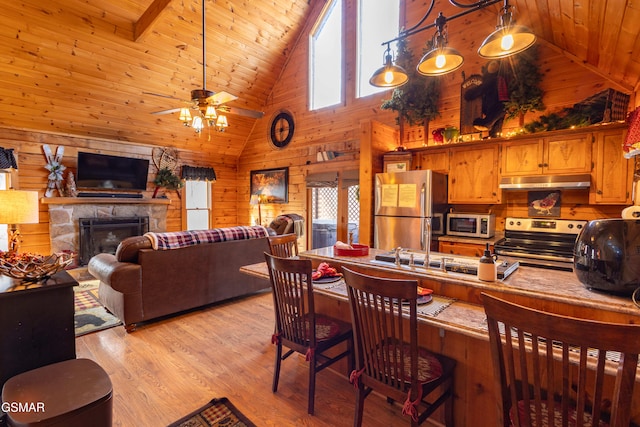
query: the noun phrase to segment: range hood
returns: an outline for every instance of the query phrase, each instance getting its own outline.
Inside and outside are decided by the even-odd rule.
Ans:
[[[500,182],[499,188],[506,190],[518,190],[541,189],[549,188],[568,189],[586,189],[590,187],[590,174],[579,174],[577,175],[542,175],[532,176],[510,177],[503,177]]]

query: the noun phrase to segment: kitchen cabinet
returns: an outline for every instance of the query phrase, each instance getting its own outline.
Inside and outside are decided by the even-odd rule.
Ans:
[[[448,254],[464,256],[478,257],[478,258],[482,256],[486,247],[486,243],[477,243],[477,244],[465,242],[459,242],[439,241],[439,252]],[[490,250],[493,254],[493,245],[490,245]]]
[[[592,183],[589,196],[591,204],[631,204],[631,187],[633,179],[633,161],[624,158],[621,149],[626,133],[625,129],[614,129],[595,133],[596,143],[594,149],[594,170],[592,174]]]
[[[445,174],[449,173],[449,148],[444,148],[442,149],[435,149],[427,151],[416,152],[416,165],[418,169],[425,170],[431,170]]]
[[[568,135],[558,135],[550,137],[534,137],[526,140],[503,142],[502,147],[502,176],[521,176],[547,174],[560,174],[589,173],[592,167],[591,160],[592,145],[595,138],[591,132]]]
[[[448,201],[452,204],[493,204],[501,202],[501,192],[498,187],[499,181],[499,148],[498,144],[468,146],[451,148],[449,166],[449,186]]]

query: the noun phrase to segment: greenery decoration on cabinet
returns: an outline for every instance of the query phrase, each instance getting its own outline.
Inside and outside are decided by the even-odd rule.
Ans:
[[[400,143],[399,150],[403,150],[404,124],[407,123],[411,126],[423,124],[425,128],[425,141],[427,137],[429,121],[440,115],[438,108],[441,93],[439,81],[436,77],[427,77],[418,73],[414,64],[412,50],[407,45],[408,39],[404,38],[398,41],[398,51],[396,59],[396,64],[404,68],[410,77],[405,85],[394,89],[391,99],[383,100],[380,109],[389,109],[398,112],[396,121],[400,129]],[[427,43],[425,53],[430,49]]]
[[[524,128],[524,117],[527,112],[544,111],[546,108],[543,102],[544,91],[540,87],[543,76],[539,69],[538,62],[538,46],[534,46],[517,55],[514,60],[509,62],[511,65],[511,75],[508,79],[509,100],[505,104],[505,109],[508,119],[519,118],[519,124],[520,128]]]

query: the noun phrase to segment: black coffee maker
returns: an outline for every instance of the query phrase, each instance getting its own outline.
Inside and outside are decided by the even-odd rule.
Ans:
[[[580,281],[588,288],[619,294],[630,295],[640,286],[640,219],[603,219],[588,222],[581,232],[576,241],[574,249],[574,271]]]

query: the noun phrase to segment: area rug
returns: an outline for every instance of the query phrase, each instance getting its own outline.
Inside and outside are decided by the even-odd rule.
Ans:
[[[122,324],[120,320],[105,309],[98,300],[98,290],[99,280],[88,280],[79,282],[79,285],[74,287],[75,319],[75,335],[76,337],[101,330],[107,329]]]
[[[244,427],[255,427],[255,425],[231,404],[227,398],[215,398],[204,406],[179,420],[169,425],[168,427]]]

